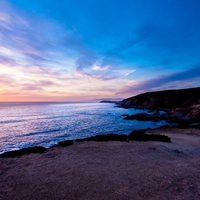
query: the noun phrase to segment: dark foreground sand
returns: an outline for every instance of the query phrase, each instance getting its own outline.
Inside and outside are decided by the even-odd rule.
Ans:
[[[163,134],[171,137],[173,143],[153,142],[138,142],[134,141],[128,142],[84,142],[76,143],[68,147],[57,147],[42,154],[35,154],[25,155],[19,158],[0,158],[0,199],[24,200],[39,199],[68,199],[85,199],[89,200],[94,199],[112,199],[116,200],[131,199],[163,199],[170,200],[168,199],[200,200],[200,130],[192,129],[167,129],[163,130],[148,131],[152,133]]]

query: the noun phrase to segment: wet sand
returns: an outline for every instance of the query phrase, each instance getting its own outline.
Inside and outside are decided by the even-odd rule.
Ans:
[[[151,133],[162,134],[171,137],[171,143],[157,142],[139,142],[135,141],[127,142],[96,142],[92,141],[82,142],[76,142],[72,145],[68,147],[57,147],[50,149],[42,154],[32,154],[26,155],[16,158],[0,158],[0,200],[7,199],[23,200],[48,199],[88,199],[110,199],[118,200],[127,199],[167,199],[200,200],[200,130],[196,129],[161,129],[146,132]]]

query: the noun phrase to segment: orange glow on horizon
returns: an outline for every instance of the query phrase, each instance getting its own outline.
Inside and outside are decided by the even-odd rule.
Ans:
[[[108,94],[101,94],[87,95],[85,94],[73,96],[59,95],[50,95],[52,94],[44,95],[39,94],[35,95],[21,95],[13,94],[5,95],[0,93],[0,102],[80,102],[96,100],[100,99],[109,98],[121,98],[118,96],[112,96]]]

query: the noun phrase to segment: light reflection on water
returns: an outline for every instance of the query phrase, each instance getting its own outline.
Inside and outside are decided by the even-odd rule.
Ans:
[[[103,103],[0,103],[0,153],[21,148],[38,145],[46,147],[52,146],[60,141],[67,139],[73,139],[89,137],[94,135],[111,133],[122,134],[129,134],[132,130],[157,127],[166,123],[164,121],[158,122],[139,122],[136,120],[123,120],[122,114],[135,114],[144,111],[133,109],[126,109],[115,107],[115,104]]]

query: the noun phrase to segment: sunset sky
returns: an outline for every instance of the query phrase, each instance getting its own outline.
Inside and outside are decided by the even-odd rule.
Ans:
[[[126,98],[143,92],[170,89],[196,87],[200,86],[200,0],[194,0],[107,0],[0,0],[0,101],[77,101],[107,98]]]

